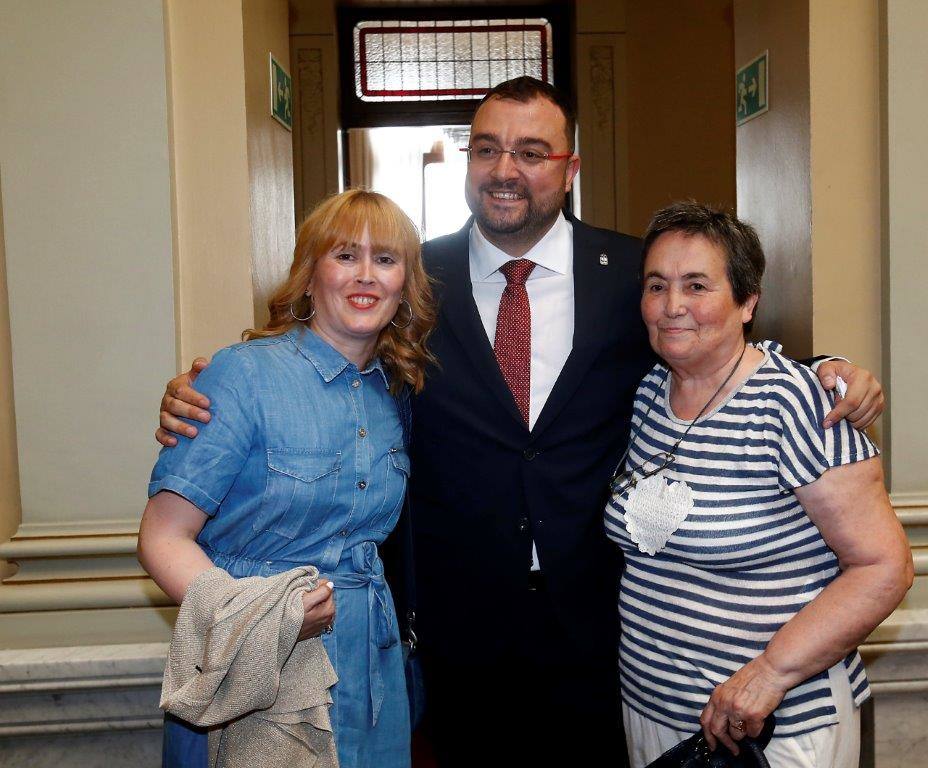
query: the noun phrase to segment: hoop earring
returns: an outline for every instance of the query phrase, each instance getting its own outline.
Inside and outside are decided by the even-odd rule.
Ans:
[[[399,303],[402,304],[406,303],[409,313],[409,317],[405,324],[397,324],[395,320],[396,315],[394,317],[389,323],[398,329],[405,329],[411,324],[415,317],[411,305],[407,299],[403,298]],[[399,309],[396,314],[399,314]]]
[[[289,311],[292,318],[297,321],[302,322],[306,322],[313,318],[315,314],[315,309],[313,299],[311,294],[307,294],[310,301],[311,310],[309,315],[305,317],[299,317],[294,313],[292,301],[289,306]]]

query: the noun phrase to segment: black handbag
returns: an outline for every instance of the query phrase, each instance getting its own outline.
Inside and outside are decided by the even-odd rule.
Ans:
[[[710,749],[704,735],[701,731],[673,747],[647,766],[647,768],[770,768],[770,764],[763,752],[771,739],[775,726],[775,718],[772,713],[765,720],[763,729],[757,737],[747,736],[739,741],[739,755],[734,755],[723,743],[718,743],[714,751]]]

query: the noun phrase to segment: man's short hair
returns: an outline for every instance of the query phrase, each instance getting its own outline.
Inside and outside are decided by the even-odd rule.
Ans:
[[[752,295],[760,295],[762,279],[765,267],[765,256],[757,233],[751,225],[740,220],[728,211],[688,200],[676,202],[657,211],[653,216],[643,239],[640,274],[643,278],[645,260],[653,244],[660,235],[670,232],[680,232],[688,236],[701,235],[721,249],[725,257],[727,277],[731,286],[734,299],[739,306],[743,306]],[[745,325],[745,332],[750,331],[754,318]]]
[[[538,98],[546,99],[558,107],[564,116],[566,125],[565,130],[569,150],[574,151],[576,124],[576,114],[571,100],[566,93],[546,82],[530,76],[521,76],[500,83],[490,89],[479,103],[477,109],[493,97],[512,100],[522,103],[526,103]]]

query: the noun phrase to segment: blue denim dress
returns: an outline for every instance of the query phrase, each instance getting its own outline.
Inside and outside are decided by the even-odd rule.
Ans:
[[[308,329],[293,329],[282,336],[245,342],[220,351],[197,381],[197,389],[210,398],[212,418],[195,439],[180,438],[177,447],[163,449],[152,474],[148,496],[167,490],[181,495],[210,516],[196,540],[214,563],[236,577],[272,575],[303,564],[313,564],[335,584],[336,616],[333,633],[322,638],[338,677],[331,714],[341,768],[406,768],[410,763],[410,729],[399,632],[394,607],[377,548],[397,523],[409,471],[401,424],[385,373],[378,360],[362,371]],[[164,766],[206,767],[206,732],[167,716],[165,723]]]

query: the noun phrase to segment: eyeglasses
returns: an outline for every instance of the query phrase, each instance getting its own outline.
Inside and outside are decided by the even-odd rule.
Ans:
[[[507,154],[511,155],[515,164],[524,168],[536,168],[545,164],[550,160],[558,160],[573,157],[572,153],[546,153],[531,149],[505,149],[485,144],[480,144],[462,148],[458,151],[467,152],[469,162],[477,163],[488,166],[493,165],[497,162],[502,154]]]
[[[675,459],[675,454],[668,452],[660,452],[647,459],[640,465],[622,473],[616,472],[611,481],[613,493],[620,495],[629,489],[635,487],[637,483],[656,474],[671,465]],[[649,464],[654,464],[654,469],[645,469]]]

